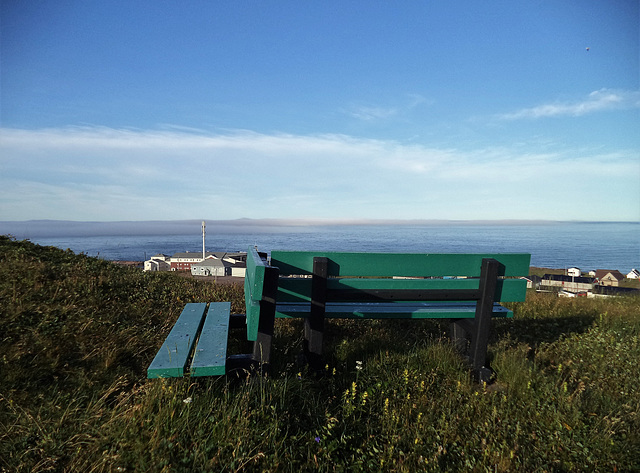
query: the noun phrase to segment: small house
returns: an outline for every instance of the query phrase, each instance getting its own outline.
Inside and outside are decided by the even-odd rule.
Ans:
[[[640,271],[634,268],[626,275],[626,278],[631,279],[640,279]]]
[[[246,261],[247,257],[246,252],[237,252],[235,253],[225,253],[222,259],[226,260],[233,264],[237,264],[244,263],[246,264]]]
[[[582,275],[580,268],[574,267],[567,269],[567,274],[568,276],[581,277]]]
[[[246,261],[244,262],[238,262],[234,264],[231,265],[231,276],[244,278],[246,274]]]
[[[598,284],[600,285],[618,287],[620,282],[626,277],[617,270],[604,270],[600,269],[596,271],[596,279]]]
[[[153,256],[148,260],[144,261],[144,271],[170,271],[170,256],[162,254],[158,254]]]
[[[193,276],[231,276],[231,264],[221,259],[212,258],[208,258],[199,262],[192,264],[190,269]]]

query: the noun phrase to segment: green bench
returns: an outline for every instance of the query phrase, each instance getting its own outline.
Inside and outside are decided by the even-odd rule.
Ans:
[[[411,254],[272,251],[270,264],[280,270],[277,291],[276,317],[304,317],[304,353],[312,369],[321,370],[323,365],[324,318],[380,319],[450,319],[451,340],[468,361],[473,374],[478,381],[488,381],[492,373],[487,364],[487,347],[492,317],[513,317],[512,311],[502,306],[501,302],[525,301],[526,281],[519,278],[529,273],[530,254]]]
[[[473,375],[480,381],[487,381],[491,375],[486,358],[492,317],[512,317],[513,313],[499,303],[525,300],[526,281],[519,278],[529,273],[530,254],[409,254],[272,251],[270,265],[266,256],[249,247],[244,288],[246,314],[235,316],[226,315],[213,324],[215,335],[205,339],[201,336],[196,348],[191,347],[194,363],[199,358],[207,361],[191,367],[191,376],[220,374],[236,368],[267,370],[269,366],[275,318],[304,318],[304,336],[303,353],[313,371],[321,371],[323,366],[324,318],[401,319],[437,318],[450,320],[450,335],[454,344],[468,360]],[[226,355],[226,342],[229,327],[246,327],[248,341],[253,342],[253,353],[231,356]],[[156,358],[163,352],[170,353],[174,345],[171,334],[180,327],[181,316]],[[155,361],[149,369],[149,375],[174,376],[164,371],[152,371]],[[224,365],[214,369],[208,365],[213,358]],[[175,370],[175,377],[185,374],[184,367],[181,372]],[[226,303],[209,303],[210,308]],[[217,351],[215,356],[210,348],[214,344]],[[208,316],[200,322],[207,326]],[[204,356],[198,355],[201,346]]]

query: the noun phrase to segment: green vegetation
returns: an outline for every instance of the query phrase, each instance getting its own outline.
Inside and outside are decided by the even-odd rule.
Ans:
[[[640,279],[632,279],[624,278],[620,283],[620,287],[624,287],[631,288],[640,289]]]
[[[529,272],[530,276],[537,276],[542,277],[548,274],[566,275],[566,271],[562,269],[541,268],[535,267],[530,267],[530,271]]]
[[[242,312],[242,291],[239,287],[195,281],[166,273],[145,273],[96,259],[0,236],[0,471],[397,471],[640,471],[640,305],[636,299],[561,299],[531,292],[526,303],[514,304],[515,319],[498,321],[490,350],[499,381],[489,386],[473,385],[463,364],[442,336],[442,326],[436,321],[332,321],[327,334],[330,341],[327,376],[319,381],[295,367],[300,338],[300,321],[278,321],[273,374],[270,378],[145,380],[145,370],[186,301],[231,300],[233,312]]]

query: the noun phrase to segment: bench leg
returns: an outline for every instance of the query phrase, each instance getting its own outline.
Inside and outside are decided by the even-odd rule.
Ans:
[[[252,358],[260,372],[265,374],[269,372],[272,341],[274,331],[274,327],[276,304],[276,297],[278,277],[278,269],[273,267],[267,267],[265,270],[265,276],[263,294],[263,298],[260,302],[260,315],[257,338],[254,343]]]
[[[473,330],[473,324],[468,323],[471,321],[464,319],[452,319],[450,323],[450,335],[451,341],[457,351],[464,357],[468,358],[468,335],[469,331]]]
[[[274,327],[274,317],[266,317],[264,312],[261,309],[261,314],[258,332],[256,340],[253,345],[252,359],[255,363],[258,369],[264,373],[269,372],[271,350]]]
[[[321,372],[323,369],[323,350],[324,324],[326,300],[326,292],[328,269],[328,259],[323,257],[314,257],[312,281],[311,307],[309,316],[304,319],[304,339],[303,344],[304,356],[311,370],[315,372]]]
[[[491,328],[491,319],[493,307],[499,267],[499,262],[493,259],[483,259],[482,264],[480,282],[480,298],[477,303],[474,324],[474,329],[472,333],[470,351],[470,360],[472,372],[477,381],[486,382],[490,380],[492,373],[491,369],[487,366],[487,348],[489,336]]]

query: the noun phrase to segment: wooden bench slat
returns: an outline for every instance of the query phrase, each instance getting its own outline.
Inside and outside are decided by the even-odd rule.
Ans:
[[[449,289],[445,290],[441,289],[432,290],[414,289],[354,289],[352,290],[326,291],[326,297],[328,302],[365,302],[394,301],[408,301],[415,302],[436,301],[440,302],[447,301],[458,301],[462,300],[475,301],[479,300],[481,292],[477,289],[461,289],[453,290]]]
[[[260,314],[260,301],[262,300],[266,269],[267,265],[254,247],[249,247],[247,252],[246,273],[244,287],[246,306],[247,340],[251,341],[255,341],[257,337]]]
[[[205,376],[224,375],[226,366],[228,336],[230,316],[230,302],[210,302],[207,314],[194,354],[190,372],[191,376]]]
[[[329,278],[327,282],[327,289],[331,291],[357,289],[366,290],[370,289],[381,290],[472,290],[479,288],[479,279],[386,279],[354,278]],[[310,302],[311,286],[311,278],[280,278],[277,298],[278,302]],[[497,282],[496,294],[494,296],[494,301],[505,302],[523,302],[526,292],[526,281],[522,279],[502,279]]]
[[[184,309],[151,364],[147,370],[147,378],[175,377],[180,377],[184,375],[186,367],[187,361],[190,355],[198,333],[202,325],[207,305],[206,303],[187,303]]]
[[[476,302],[426,303],[402,302],[343,303],[326,303],[325,316],[329,318],[379,318],[404,319],[443,318],[447,319],[464,318],[474,318],[476,313]],[[310,303],[277,303],[276,308],[276,318],[303,318],[308,316],[310,312]],[[512,311],[496,303],[492,308],[492,317],[513,317]]]
[[[479,277],[482,258],[495,258],[501,265],[498,276],[526,276],[529,270],[530,254],[511,253],[499,254],[421,254],[395,253],[370,253],[287,251],[276,251],[271,252],[271,264],[279,268],[281,275],[312,275],[314,257],[325,257],[329,258],[328,276],[352,276],[389,277],[396,276],[419,277],[433,277],[456,276]]]

